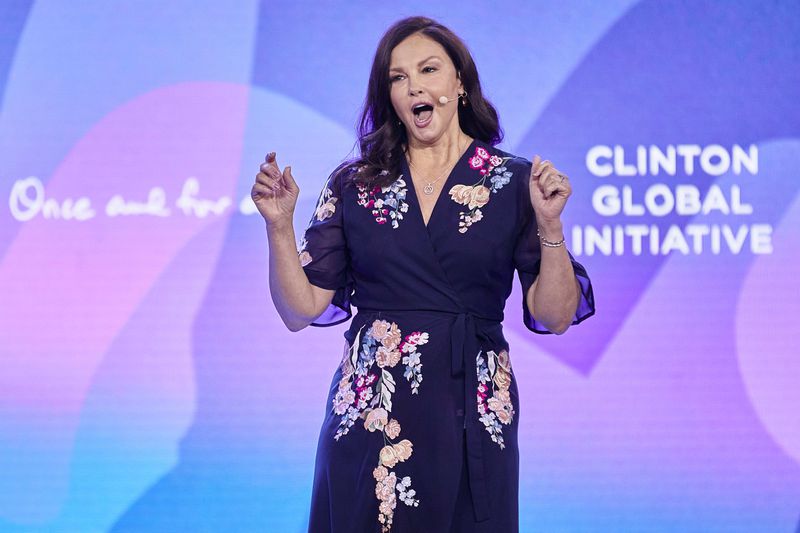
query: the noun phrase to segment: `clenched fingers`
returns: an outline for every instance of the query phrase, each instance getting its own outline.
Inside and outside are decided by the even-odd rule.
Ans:
[[[271,190],[278,191],[283,187],[282,181],[278,179],[271,175],[268,175],[263,172],[259,172],[256,176],[256,183],[267,187]]]
[[[542,161],[540,155],[535,155],[531,172],[531,180],[540,191],[545,198],[549,198],[555,195],[570,196],[572,188],[569,182],[567,176],[558,171],[549,160]]]
[[[261,196],[268,198],[276,194],[268,186],[261,183],[255,183],[251,190],[251,196],[254,200]]]

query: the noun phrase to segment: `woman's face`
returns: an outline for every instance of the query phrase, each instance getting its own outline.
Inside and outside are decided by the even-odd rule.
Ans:
[[[430,38],[418,33],[405,39],[392,50],[389,71],[391,94],[391,101],[396,113],[406,129],[410,143],[432,144],[438,141],[447,132],[458,132],[458,94],[462,91],[463,87],[453,64],[445,49],[438,43]],[[453,100],[445,104],[439,102],[441,95]]]

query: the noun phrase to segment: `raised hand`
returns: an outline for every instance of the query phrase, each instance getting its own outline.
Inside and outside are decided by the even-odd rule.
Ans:
[[[260,165],[260,171],[256,176],[256,180],[251,191],[251,196],[259,212],[264,218],[268,225],[279,224],[292,224],[294,211],[299,194],[299,189],[291,173],[291,166],[286,166],[281,173],[277,163],[275,152],[271,152],[265,157],[265,162]]]
[[[571,194],[572,189],[567,176],[558,171],[549,160],[542,161],[540,156],[536,154],[534,158],[529,181],[531,202],[538,222],[540,226],[560,227],[560,217],[568,198]]]

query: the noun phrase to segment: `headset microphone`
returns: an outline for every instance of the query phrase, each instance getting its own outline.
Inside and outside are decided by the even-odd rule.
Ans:
[[[438,98],[439,103],[443,105],[448,103],[451,101],[456,100],[459,98],[457,97],[453,98],[449,98],[446,96],[443,95]]]

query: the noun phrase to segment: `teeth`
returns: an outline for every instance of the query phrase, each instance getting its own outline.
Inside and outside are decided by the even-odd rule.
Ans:
[[[432,106],[429,104],[420,104],[413,107],[412,110],[415,114],[419,114],[423,109],[432,109]]]

